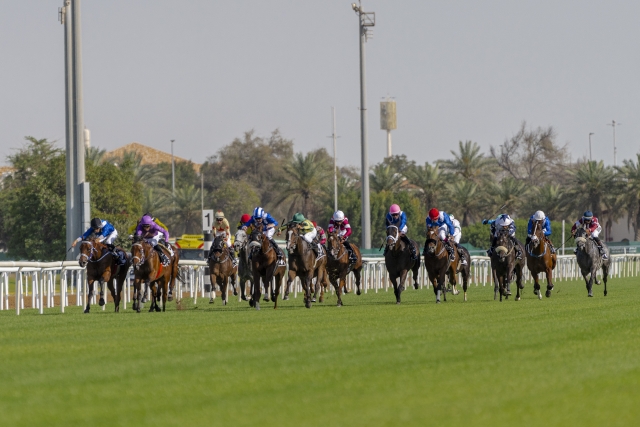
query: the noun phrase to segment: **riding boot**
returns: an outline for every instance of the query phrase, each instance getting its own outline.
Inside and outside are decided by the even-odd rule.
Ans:
[[[458,246],[457,249],[457,251],[461,261],[461,265],[467,265],[467,262],[464,251]]]
[[[454,249],[449,243],[445,241],[445,243],[444,241],[445,247],[449,255],[449,259],[451,262],[455,261],[455,254]]]
[[[600,255],[602,256],[602,259],[608,259],[608,257],[605,251],[601,241],[599,238],[600,237],[592,237],[598,247]]]
[[[268,239],[275,250],[277,255],[277,264],[280,265],[284,265],[286,264],[284,260],[284,254],[280,248],[277,244],[273,239]]]
[[[238,263],[238,261],[234,249],[229,247],[228,250],[230,258],[231,258],[233,267],[236,267]]]
[[[511,236],[509,237],[514,245],[516,253],[516,259],[521,260],[523,259],[523,255],[521,250],[519,242],[517,241],[515,237]]]
[[[418,259],[417,252],[415,248],[415,247],[411,241],[406,235],[402,235],[401,239],[402,239],[409,248],[411,253],[411,260],[414,261]]]
[[[356,263],[357,259],[357,257],[354,252],[350,244],[345,241],[346,242],[343,242],[344,247],[347,249],[349,257],[349,268],[350,268]]]
[[[169,265],[170,261],[169,259],[163,251],[160,245],[155,245],[154,248],[158,254],[160,258],[162,265],[165,266]]]
[[[489,250],[487,250],[487,256],[492,256],[493,252],[494,249],[497,243],[497,239],[494,235],[491,240],[491,245]]]
[[[556,253],[556,250],[554,246],[553,245],[553,244],[550,239],[547,239],[547,243],[549,244],[550,250],[551,253],[554,254]]]

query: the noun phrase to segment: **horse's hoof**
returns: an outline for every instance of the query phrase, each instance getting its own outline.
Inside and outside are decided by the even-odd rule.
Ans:
[[[99,306],[103,306],[105,305],[105,301],[104,298],[101,297],[99,301]]]
[[[399,305],[402,303],[399,301],[397,301],[396,304]]]
[[[286,294],[283,298],[283,300],[289,300],[289,296],[287,295]]]
[[[168,301],[173,301],[173,297],[172,295],[168,295],[167,300]]]
[[[513,294],[509,291],[507,291],[506,294],[506,296],[509,296]]]
[[[322,297],[320,297],[319,302],[322,303],[324,302],[324,298]]]
[[[259,302],[256,302],[254,307],[255,307],[256,310],[260,310],[260,306]]]
[[[152,306],[149,310],[149,312],[154,312],[154,308]]]
[[[138,313],[141,313],[141,311],[139,307],[137,310],[136,308],[136,312]]]
[[[235,296],[239,295],[238,294],[237,290],[234,289],[233,294]]]
[[[226,306],[227,305],[227,301],[225,300],[223,300],[223,305]]]
[[[343,305],[344,304],[340,301],[337,302],[337,307],[342,307]]]
[[[265,296],[263,299],[263,301],[268,302],[270,301],[269,297]]]
[[[159,312],[164,311],[158,306],[156,306],[155,309],[156,312]]]
[[[214,299],[212,298],[210,298],[209,304],[214,304]]]
[[[89,309],[86,309],[82,312],[85,314],[89,314],[90,310],[89,312]]]
[[[311,303],[310,301],[306,301],[305,303],[305,307],[308,309],[312,308],[311,307]]]
[[[314,297],[312,297],[311,300],[312,303],[315,303],[316,302],[316,298]]]
[[[115,312],[118,313],[119,311],[119,306],[116,306],[115,308]]]
[[[515,300],[516,301],[520,301],[521,298],[520,297],[516,297]]]
[[[349,292],[347,288],[345,287],[343,292],[344,294],[348,294]]]
[[[436,304],[440,304],[442,302],[440,300],[436,300]]]
[[[604,292],[604,296],[607,296],[607,292],[606,289]]]
[[[145,298],[144,296],[141,300],[141,303],[146,303],[147,301],[146,295]]]
[[[540,301],[541,299],[542,301],[542,293],[541,292],[537,292],[539,293],[537,294]]]
[[[419,284],[417,283],[414,284],[414,289],[417,290],[419,289]]]
[[[590,293],[589,292],[588,297],[592,297],[594,296]]]
[[[250,299],[249,302],[250,307],[254,307],[255,305],[255,303],[253,299]]]
[[[538,295],[538,292],[535,288],[533,291],[534,295]]]
[[[246,301],[247,301],[247,300],[246,296],[242,295],[241,298],[241,300]]]
[[[548,299],[551,295],[551,290],[548,290],[545,292],[545,295]]]
[[[359,289],[356,291],[356,295],[361,295],[361,291]]]

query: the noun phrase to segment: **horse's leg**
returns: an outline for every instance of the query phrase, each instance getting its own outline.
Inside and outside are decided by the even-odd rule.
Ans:
[[[255,308],[256,310],[260,310],[260,306],[259,304],[261,293],[261,282],[262,278],[259,272],[255,272],[254,275],[253,290],[252,295],[252,299],[250,302],[250,306]]]
[[[541,293],[540,286],[538,278],[538,272],[534,273],[532,270],[531,274],[534,280],[534,295],[537,295],[539,299],[542,299],[542,295]]]
[[[553,290],[554,286],[552,280],[552,269],[551,267],[547,267],[545,273],[546,271],[547,289],[545,295],[548,299],[551,295],[551,291]]]
[[[150,307],[149,312],[151,312],[155,311],[155,307],[157,306],[157,302],[156,300],[157,296],[157,292],[156,288],[157,284],[153,282],[149,284],[148,288],[149,288],[151,304]]]
[[[142,312],[141,311],[141,307],[142,291],[142,280],[137,278],[134,278],[134,290],[133,305],[133,309],[138,313]]]
[[[310,307],[311,309],[312,299],[311,290],[313,275],[312,277],[312,272],[306,272],[303,282],[304,286],[305,294],[305,307],[309,309]]]
[[[515,301],[520,301],[521,297],[521,292],[519,291],[523,288],[522,283],[522,267],[516,267],[515,269],[516,275],[517,293]]]
[[[118,282],[113,278],[108,282],[107,283],[107,287],[113,299],[115,308],[114,307],[114,312],[118,312],[119,298],[116,294],[116,290],[114,286],[114,282]]]
[[[271,283],[269,282],[264,281],[263,286],[264,284],[264,295],[263,299],[265,302],[269,302],[270,300],[270,296],[269,298],[271,287]]]
[[[169,277],[165,277],[165,282],[163,287],[163,291],[162,300],[163,301],[162,312],[165,312],[168,299],[171,280],[171,274],[170,272]]]
[[[283,300],[288,300],[291,287],[292,284],[295,279],[297,273],[293,270],[289,270],[287,275],[287,279],[286,286],[283,298]]]
[[[420,265],[420,261],[419,259],[414,262],[413,268],[412,266],[413,280],[414,284],[413,285],[415,290],[419,289],[419,284],[418,282]]]
[[[105,305],[106,303],[104,296],[104,283],[102,279],[102,277],[99,281],[99,306],[101,307]]]
[[[274,309],[277,309],[277,302],[280,291],[284,277],[284,272],[280,273],[275,272],[277,273],[274,275],[275,281],[274,303]]]
[[[224,276],[225,275],[220,275],[218,279],[219,280],[219,284],[221,291],[221,297],[223,304],[223,305],[227,305],[227,294],[229,283],[229,278]]]
[[[463,268],[462,273],[463,283],[464,299],[465,303],[467,301],[467,297],[468,283],[470,272],[470,260],[467,260],[467,265]]]
[[[494,301],[498,299],[497,298],[499,290],[499,283],[496,270],[493,267],[492,269],[492,276],[494,284]]]
[[[604,287],[604,296],[607,296],[607,285],[608,271],[608,267],[605,267],[603,264],[602,268],[602,272]]]
[[[353,270],[354,278],[355,276],[356,286],[356,295],[361,295],[361,273],[362,267]]]
[[[210,296],[209,304],[214,304],[214,298],[215,288],[218,279],[216,274],[212,272],[212,269],[210,269],[210,282],[211,286],[209,294]]]
[[[93,292],[94,286],[94,280],[87,280],[88,284],[87,303],[84,313],[87,314],[90,312],[90,303]]]
[[[592,265],[589,279],[586,284],[588,293],[588,297],[593,297],[593,293],[592,290],[594,278],[596,274],[596,270],[594,265]],[[586,274],[585,276],[585,281],[586,279]]]
[[[456,269],[451,266],[449,270],[449,280],[452,286],[452,291],[453,295],[457,295],[460,293],[457,289],[457,278]]]

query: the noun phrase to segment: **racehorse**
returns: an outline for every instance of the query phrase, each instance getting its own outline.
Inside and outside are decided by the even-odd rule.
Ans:
[[[460,257],[457,250],[454,250],[455,261],[449,261],[449,255],[445,247],[438,234],[439,226],[432,226],[427,230],[426,239],[424,250],[424,260],[429,279],[433,286],[434,292],[436,296],[436,303],[440,303],[440,296],[442,295],[446,303],[446,296],[445,279],[448,278],[450,284],[451,283],[454,295],[459,294],[456,288],[457,284],[457,272],[462,272],[463,280],[464,300],[467,301],[467,295],[469,271],[469,259],[464,269],[460,264]]]
[[[139,313],[141,310],[141,300],[143,295],[142,288],[143,283],[148,284],[151,292],[151,299],[152,301],[149,312],[161,310],[157,303],[159,296],[158,291],[162,290],[162,298],[163,302],[162,311],[165,311],[169,286],[173,287],[178,276],[178,270],[179,254],[175,247],[173,258],[166,248],[162,248],[165,254],[170,260],[169,265],[163,266],[158,254],[151,244],[145,241],[140,237],[134,237],[131,252],[134,270],[134,291],[133,308]]]
[[[275,304],[273,309],[277,309],[277,298],[279,294],[283,279],[286,269],[286,265],[278,265],[277,253],[266,236],[262,233],[263,225],[256,225],[251,233],[249,247],[251,250],[251,267],[253,274],[253,286],[251,299],[249,300],[250,306],[258,310],[260,309],[259,301],[261,293],[261,279],[267,293],[270,287],[274,277],[276,282],[275,289],[272,298]]]
[[[250,252],[247,247],[248,239],[248,234],[243,230],[241,229],[236,232],[234,242],[234,247],[239,256],[238,273],[238,282],[241,293],[241,300],[248,301],[245,292],[245,285],[248,280],[250,283],[250,294],[253,287],[253,275],[251,269],[251,262],[249,259]]]
[[[545,295],[551,297],[551,291],[554,287],[552,280],[552,270],[556,267],[557,257],[555,253],[551,253],[550,246],[547,242],[542,230],[542,221],[535,221],[531,239],[525,248],[526,250],[527,266],[534,280],[534,294],[542,300],[542,296],[538,279],[538,273],[546,273],[547,289]]]
[[[577,258],[577,262],[580,268],[585,281],[589,297],[593,297],[592,287],[594,282],[599,285],[600,283],[597,279],[597,272],[601,267],[604,285],[604,296],[607,296],[607,282],[610,265],[610,252],[608,247],[603,242],[603,248],[608,257],[606,260],[603,260],[597,245],[590,236],[590,232],[587,228],[581,227],[576,230],[575,237],[574,235],[577,248],[576,254]],[[588,281],[587,274],[590,274]]]
[[[338,307],[343,305],[341,298],[342,292],[346,293],[346,277],[352,270],[356,280],[356,294],[360,296],[361,292],[360,288],[361,282],[361,272],[363,265],[362,258],[359,249],[354,245],[351,246],[357,258],[356,262],[350,267],[350,263],[347,249],[345,248],[342,240],[335,230],[327,235],[327,269],[328,277],[336,292]]]
[[[221,235],[215,237],[211,247],[207,261],[210,273],[210,280],[212,288],[211,292],[215,292],[214,287],[216,283],[220,288],[223,305],[227,305],[227,288],[230,280],[233,287],[235,288],[235,279],[237,271],[237,265],[235,267],[228,251],[234,248],[226,248],[226,236]],[[214,300],[211,296],[209,303],[213,304]]]
[[[420,263],[419,257],[415,261],[411,259],[411,252],[409,246],[400,238],[398,227],[394,225],[388,225],[386,231],[386,242],[385,263],[390,282],[393,286],[397,304],[401,304],[401,293],[404,289],[404,282],[409,271],[413,272],[414,289],[419,289],[418,278]],[[411,240],[411,244],[415,247],[415,253],[419,253],[418,245],[415,241]]]
[[[320,297],[319,301],[323,302],[324,289],[327,285],[327,276],[326,267],[327,257],[323,254],[319,254],[318,258],[313,250],[312,244],[310,244],[300,235],[296,224],[290,223],[287,227],[287,235],[286,239],[289,256],[289,268],[287,284],[285,295],[288,293],[289,286],[296,276],[300,277],[305,294],[304,300],[306,308],[311,308],[311,303],[316,301],[318,290],[320,290]],[[313,278],[316,279],[315,291],[312,297],[311,290],[313,283]]]
[[[492,276],[494,280],[494,301],[499,291],[500,295],[500,302],[504,296],[506,300],[510,294],[510,284],[514,271],[516,275],[517,292],[516,301],[521,300],[521,295],[520,290],[525,287],[522,280],[525,261],[516,258],[516,247],[509,235],[509,231],[501,228],[498,232],[496,243],[497,245],[491,256],[491,262]],[[520,246],[521,252],[525,250]]]
[[[98,280],[100,288],[100,294],[99,305],[103,307],[106,303],[104,297],[104,283],[106,283],[114,301],[115,308],[115,312],[119,312],[119,307],[122,291],[131,262],[130,258],[126,256],[126,264],[121,266],[116,266],[116,258],[109,250],[107,246],[95,239],[81,241],[80,249],[80,256],[79,263],[80,267],[86,267],[87,280],[90,296],[93,292],[94,284]],[[84,313],[90,313],[90,301],[88,300]]]

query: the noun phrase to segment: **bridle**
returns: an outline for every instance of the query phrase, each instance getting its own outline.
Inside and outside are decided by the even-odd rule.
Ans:
[[[141,248],[140,249],[141,257],[136,256],[138,255],[132,257],[132,261],[133,266],[136,267],[140,266],[140,265],[144,264],[145,260],[146,260],[145,256],[144,245],[143,247],[143,242],[137,242],[132,244],[132,251],[133,253],[133,248],[137,246]],[[136,264],[133,260],[134,260],[137,259],[140,261]]]
[[[427,242],[426,246],[429,247],[429,243],[432,242],[434,243],[433,256],[438,257],[445,251],[445,247],[444,243],[441,242],[439,237],[437,234],[437,232],[430,228],[427,232]],[[438,244],[442,245],[440,251],[436,254],[435,252],[436,248],[437,250]],[[429,238],[430,235],[433,235],[433,237]]]
[[[387,246],[393,248],[397,242],[399,237],[399,228],[394,225],[390,225],[386,227],[388,232],[391,229],[395,229],[395,235],[389,234],[387,234],[386,238],[387,242]],[[393,240],[391,244],[390,245],[389,240]]]
[[[347,251],[341,243],[339,237],[337,233],[332,233],[328,235],[327,244],[328,247],[331,242],[331,248],[328,252],[335,261],[339,260],[344,257],[347,253]],[[333,240],[337,241],[336,245],[333,244]],[[339,254],[342,250],[342,255]]]
[[[91,249],[90,248],[89,255],[82,252],[80,254],[79,263],[83,263],[82,262],[83,257],[86,258],[86,263],[93,263],[98,262],[105,258],[109,253],[108,251],[104,252],[100,258],[93,260],[93,254],[99,252],[94,246],[93,241],[83,240],[81,243],[80,250],[82,251],[82,247],[85,245],[89,245]]]

